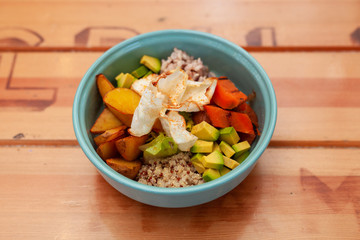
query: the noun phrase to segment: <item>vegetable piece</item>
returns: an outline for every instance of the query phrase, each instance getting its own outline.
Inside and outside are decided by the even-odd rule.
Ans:
[[[240,156],[236,158],[236,161],[239,163],[243,163],[241,162],[245,161],[246,158],[250,155],[250,151],[245,151],[247,152],[242,153]]]
[[[230,126],[230,122],[231,112],[220,108],[216,106],[210,105],[206,105],[204,106],[207,116],[208,116],[210,120],[212,125],[215,127],[225,128]]]
[[[219,170],[214,169],[210,168],[209,168],[205,170],[202,176],[205,182],[208,182],[216,179],[220,177],[221,176]]]
[[[158,73],[160,71],[161,67],[161,61],[157,58],[146,55],[145,55],[141,58],[140,63],[143,64],[148,68],[155,73]]]
[[[159,136],[149,143],[146,144],[139,147],[139,149],[144,151],[144,152],[143,156],[146,161],[154,158],[158,158],[167,157],[176,154],[178,151],[178,147],[174,140],[170,137],[165,136],[161,133]]]
[[[146,75],[144,74],[146,74],[150,71],[144,66],[140,66],[140,67],[134,70],[131,74],[132,75],[137,78],[141,78],[142,77]]]
[[[223,155],[224,165],[224,166],[229,167],[227,168],[233,169],[239,165],[239,162],[236,161],[228,157],[224,156]]]
[[[114,89],[114,87],[111,82],[107,79],[105,75],[101,74],[97,74],[99,75],[96,75],[96,80],[97,86],[101,96],[103,97],[110,91]]]
[[[249,150],[251,146],[250,145],[247,141],[244,141],[240,142],[232,146],[232,147],[235,151],[236,152],[234,156],[234,159],[237,159],[240,155]]]
[[[126,126],[130,127],[131,125],[132,117],[134,113],[134,112],[138,105],[140,100],[140,96],[137,93],[130,89],[124,88],[116,88],[106,94],[103,99],[106,105],[113,114],[123,122]]]
[[[240,139],[239,135],[233,127],[229,127],[221,129],[220,130],[220,135],[219,139],[222,141],[224,141],[230,145],[233,145],[237,143]]]
[[[231,112],[230,124],[234,127],[236,131],[250,134],[254,134],[254,131],[252,123],[248,115],[243,113],[233,112]]]
[[[148,139],[148,135],[147,135],[140,137],[130,136],[123,138],[120,139],[115,142],[115,145],[118,151],[123,158],[128,161],[132,161],[136,159],[140,156],[141,152],[139,148],[139,146],[143,145],[146,141]]]
[[[217,105],[225,109],[232,109],[236,107],[241,103],[245,102],[247,99],[247,97],[243,92],[239,91],[232,81],[228,79],[223,79],[225,80],[218,80],[218,82],[212,99],[215,103]]]
[[[224,167],[219,171],[221,176],[222,176],[230,172],[231,170],[226,167]]]
[[[134,179],[137,175],[141,167],[141,161],[138,160],[129,162],[120,158],[110,158],[112,159],[107,159],[106,162],[109,166],[117,172],[131,179]]]
[[[256,127],[260,126],[258,124],[258,120],[257,116],[255,112],[250,106],[250,105],[245,102],[244,102],[234,109],[234,111],[238,112],[245,113],[248,115],[251,120],[251,121]]]
[[[195,168],[197,172],[201,174],[202,173],[205,171],[205,167],[200,163],[196,162],[194,162],[192,163]]]
[[[154,73],[152,71],[148,71],[143,77],[144,78]]]
[[[117,80],[117,87],[120,88],[130,88],[135,80],[137,79],[132,75],[128,73],[122,75],[120,74],[118,79]]]
[[[118,138],[125,135],[127,133],[125,132],[126,126],[121,126],[119,127],[115,127],[117,128],[110,129],[101,134],[97,136],[93,139],[96,145],[98,146],[103,143],[107,141],[110,141]]]
[[[194,126],[193,127],[191,131],[192,134],[198,137],[198,139],[208,141],[216,141],[219,137],[219,130],[218,130],[208,123],[204,121]]]
[[[119,154],[116,148],[115,144],[115,140],[111,140],[113,141],[108,141],[103,143],[99,145],[96,151],[100,157],[104,160],[111,158],[118,157],[119,155]]]
[[[204,155],[200,153],[195,154],[191,159],[192,164],[193,163],[195,162],[203,164],[203,159]]]
[[[235,154],[235,150],[227,143],[223,141],[221,141],[221,144],[220,142],[219,146],[221,150],[226,156],[230,158],[232,156]]]
[[[124,125],[123,124],[108,108],[105,108],[96,120],[94,124],[90,130],[90,132],[96,134],[103,133],[108,130],[111,129]]]
[[[223,168],[224,164],[223,156],[219,151],[215,151],[210,154],[206,156],[203,157],[204,166],[205,168],[209,168],[218,169],[219,170]]]
[[[211,153],[213,149],[213,142],[209,141],[197,140],[193,145],[190,150],[193,153]]]
[[[221,150],[218,143],[216,142],[214,142],[213,147],[213,151],[217,151],[216,150],[220,152],[221,152]]]
[[[194,124],[198,124],[204,121],[208,123],[212,123],[211,122],[205,111],[201,111],[197,112],[193,112],[192,115],[192,119],[194,123]]]

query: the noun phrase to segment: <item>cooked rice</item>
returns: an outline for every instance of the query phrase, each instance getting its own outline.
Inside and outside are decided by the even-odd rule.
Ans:
[[[195,81],[202,81],[208,77],[214,77],[215,75],[209,71],[208,67],[204,65],[203,64],[202,60],[200,58],[196,59],[193,58],[195,57],[190,56],[185,52],[176,48],[174,48],[174,50],[171,54],[166,60],[162,59],[161,73],[173,70],[179,67],[185,71],[189,76],[189,78],[193,79]]]
[[[190,160],[190,153],[185,152],[181,152],[177,154],[167,158],[162,158],[150,160],[148,164],[143,164],[136,178],[137,182],[153,186],[169,188],[176,187],[183,187],[201,184],[204,183],[202,176],[198,173],[196,171]]]

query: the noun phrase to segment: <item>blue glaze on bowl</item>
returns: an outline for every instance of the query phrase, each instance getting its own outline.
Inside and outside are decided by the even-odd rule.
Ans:
[[[211,34],[187,30],[163,30],[139,35],[118,44],[107,51],[92,65],[81,80],[76,93],[73,106],[73,126],[78,141],[83,151],[107,182],[124,195],[143,203],[163,207],[185,207],[197,205],[208,202],[220,197],[235,188],[251,172],[257,161],[268,145],[272,136],[275,126],[277,114],[276,98],[272,84],[264,70],[254,58],[240,47],[226,40]],[[219,179],[201,185],[182,188],[162,188],[144,185],[125,177],[111,169],[96,153],[91,134],[89,130],[103,107],[102,100],[97,90],[95,76],[100,73],[104,73],[109,79],[113,79],[119,72],[129,72],[138,67],[140,58],[145,54],[161,58],[169,56],[174,47],[185,51],[196,58],[200,57],[210,70],[219,76],[227,76],[236,84],[239,89],[248,94],[255,90],[256,98],[252,105],[259,118],[259,127],[262,133],[253,144],[249,157],[238,167]]]

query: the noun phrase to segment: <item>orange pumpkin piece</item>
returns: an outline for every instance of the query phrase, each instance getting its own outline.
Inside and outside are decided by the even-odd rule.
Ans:
[[[249,117],[250,118],[252,123],[257,127],[258,127],[258,120],[257,116],[255,112],[250,106],[250,105],[245,102],[235,108],[235,111],[238,112],[246,113]]]
[[[117,140],[115,144],[117,150],[124,159],[128,161],[133,161],[139,157],[141,153],[141,151],[138,147],[144,144],[148,138],[148,134],[143,136],[139,137],[134,136],[130,136]]]
[[[231,112],[230,123],[235,129],[236,131],[249,134],[254,134],[254,131],[253,126],[251,120],[247,114],[243,113],[235,112]]]
[[[212,100],[214,103],[224,109],[232,109],[236,107],[247,100],[247,96],[242,92],[238,90],[238,89],[231,80],[222,78],[219,78]]]
[[[99,133],[103,133],[108,130],[111,129],[118,127],[123,125],[123,123],[107,108],[106,107],[96,120],[90,131],[92,133],[98,134]]]
[[[115,144],[115,140],[111,140],[113,141],[108,141],[101,144],[99,146],[96,151],[100,157],[104,160],[111,158],[118,157],[119,155],[119,154],[116,148]]]
[[[125,129],[128,127],[124,126],[117,127],[112,129],[110,129],[99,135],[95,137],[94,136],[94,141],[97,146],[107,141],[111,141],[112,140],[117,139],[125,135],[126,133]]]
[[[205,105],[204,108],[206,112],[206,113],[210,120],[212,125],[215,127],[223,128],[228,127],[230,126],[230,122],[231,112],[223,109],[216,106],[210,105]]]
[[[195,125],[200,123],[204,121],[210,124],[211,124],[210,118],[207,115],[205,111],[201,111],[197,112],[193,112],[192,115],[192,119]]]

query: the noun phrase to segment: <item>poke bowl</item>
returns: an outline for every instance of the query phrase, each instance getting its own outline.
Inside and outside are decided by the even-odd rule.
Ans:
[[[270,142],[276,124],[277,108],[275,93],[270,80],[261,66],[252,56],[239,46],[220,37],[207,33],[188,30],[162,30],[139,35],[115,45],[98,58],[85,74],[78,87],[73,104],[73,125],[76,137],[82,150],[104,179],[119,192],[137,201],[154,206],[175,208],[199,205],[221,197],[236,187],[247,177]],[[185,169],[189,176],[181,180],[176,176],[172,176],[164,166],[168,164],[166,156],[177,161],[176,156],[187,165]],[[93,130],[106,110],[114,119],[112,127],[97,131]],[[178,181],[172,182],[162,179],[153,180],[148,175],[149,171],[157,171],[159,167]],[[110,142],[113,149],[117,149],[116,156],[109,155]],[[190,64],[179,64],[173,59],[177,57]],[[103,81],[110,86],[101,88],[98,83]],[[154,152],[155,146],[161,145],[161,151]],[[189,182],[189,186],[180,184],[185,179]],[[200,120],[194,120],[194,115],[201,115]],[[116,103],[122,109],[119,113],[116,109]],[[110,137],[110,132],[119,134]],[[196,66],[189,66],[196,61]],[[142,142],[137,145],[132,142]],[[170,147],[164,150],[165,145]]]

